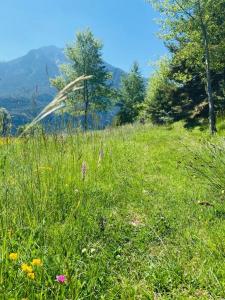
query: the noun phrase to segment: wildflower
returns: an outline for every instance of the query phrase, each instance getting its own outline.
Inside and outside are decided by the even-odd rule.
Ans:
[[[42,259],[36,258],[38,259],[33,259],[31,264],[34,266],[42,266],[43,264],[41,260]]]
[[[136,227],[144,226],[144,225],[141,220],[138,219],[138,218],[136,218],[134,219],[129,223],[133,226]]]
[[[225,192],[225,190],[222,190],[221,193],[224,194]]]
[[[87,166],[86,162],[83,162],[82,164],[81,171],[82,179],[84,180],[86,176],[87,170]]]
[[[18,259],[18,253],[10,253],[9,255],[9,259],[14,261]]]
[[[56,281],[60,283],[65,283],[66,279],[66,276],[64,275],[57,275],[56,277]]]
[[[98,164],[99,167],[100,165],[100,164],[102,160],[104,157],[104,152],[102,148],[99,153]]]
[[[21,266],[22,271],[26,273],[32,273],[33,271],[32,267],[27,264],[23,263]]]
[[[82,249],[82,254],[86,253],[87,251],[87,249],[85,248]]]
[[[8,232],[9,239],[10,238],[12,237],[12,233],[13,233],[12,229],[9,229]]]
[[[44,170],[42,171],[52,171],[52,168],[48,166],[40,166],[39,169],[40,171]]]
[[[95,248],[91,248],[90,251],[92,255],[96,250]]]
[[[34,280],[35,276],[34,272],[28,272],[27,275],[27,277],[33,280]]]

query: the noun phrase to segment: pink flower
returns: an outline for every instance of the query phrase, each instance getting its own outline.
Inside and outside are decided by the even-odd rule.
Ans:
[[[60,283],[65,283],[66,279],[66,276],[64,275],[57,275],[56,277],[56,281]]]

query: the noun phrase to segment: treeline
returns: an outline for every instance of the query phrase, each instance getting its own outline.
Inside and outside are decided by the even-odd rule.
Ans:
[[[189,127],[209,123],[211,133],[216,133],[216,117],[224,112],[225,106],[225,0],[148,0],[161,14],[161,28],[160,35],[169,51],[169,56],[157,62],[155,70],[147,84],[141,73],[137,61],[133,65],[129,73],[122,78],[119,90],[112,87],[111,80],[111,75],[106,69],[102,56],[103,44],[97,39],[89,29],[78,33],[74,42],[66,47],[65,52],[70,63],[61,66],[61,76],[51,80],[51,84],[60,91],[70,82],[83,75],[93,75],[79,90],[69,93],[65,99],[66,106],[62,110],[79,117],[83,116],[83,127],[86,131],[89,127],[88,116],[92,113],[109,110],[116,106],[120,108],[114,122],[119,125],[136,122],[151,122],[155,124],[167,124],[181,120]],[[2,135],[6,134],[6,124],[10,119],[5,110],[0,112]]]
[[[139,108],[138,119],[144,122],[148,120],[155,124],[166,124],[182,120],[184,121],[186,127],[192,127],[198,125],[209,123],[211,134],[216,133],[216,119],[218,115],[223,115],[225,107],[225,4],[224,0],[160,0],[162,1],[150,0],[151,4],[160,12],[161,18],[161,28],[160,35],[169,51],[169,55],[157,62],[155,72],[149,79],[145,98],[142,104]]]
[[[192,126],[204,122],[209,116],[210,131],[212,133],[216,132],[216,116],[224,111],[225,103],[225,0],[163,0],[159,1],[151,0],[151,4],[161,13],[161,30],[160,35],[168,49],[170,53],[169,59],[164,59],[159,62],[158,67],[154,75],[150,78],[144,108],[142,113],[144,118],[149,118],[152,122],[161,124],[181,120],[185,120],[187,126]]]
[[[85,83],[84,90],[74,96],[74,101],[70,101],[76,112],[82,110],[85,116],[84,128],[88,128],[87,117],[90,110],[101,110],[108,109],[112,104],[120,107],[119,112],[116,118],[118,124],[131,123],[137,121],[145,122],[150,121],[155,124],[168,124],[182,119],[187,127],[209,123],[211,133],[216,133],[216,117],[225,110],[225,0],[159,0],[148,0],[160,13],[161,17],[161,30],[160,35],[169,51],[168,57],[160,60],[156,65],[155,71],[148,81],[147,87],[145,80],[141,74],[138,64],[135,62],[128,74],[122,78],[120,90],[114,90],[110,85],[110,74],[106,72],[102,58],[102,44],[95,38],[90,30],[78,34],[75,43],[67,47],[66,52],[72,64],[62,66],[63,76],[52,81],[53,85],[60,89],[68,82],[77,76],[93,74],[93,79]]]
[[[144,79],[140,72],[138,63],[136,61],[133,65],[130,72],[122,78],[119,90],[114,88],[111,83],[112,74],[106,70],[105,64],[102,57],[102,51],[103,45],[93,34],[90,29],[77,33],[75,41],[66,47],[65,52],[70,63],[61,65],[61,75],[51,80],[51,84],[59,90],[59,91],[76,78],[83,75],[87,76],[91,75],[92,78],[84,82],[83,88],[68,95],[66,101],[66,111],[77,116],[84,116],[83,121],[83,127],[86,131],[89,127],[88,117],[90,113],[97,113],[101,111],[109,110],[116,106],[119,108],[119,112],[115,119],[115,123],[119,125],[127,123],[135,122],[138,118],[140,110],[140,105],[144,102],[146,91],[146,84]]]

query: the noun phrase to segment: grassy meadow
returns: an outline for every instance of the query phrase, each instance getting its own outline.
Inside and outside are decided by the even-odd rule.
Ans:
[[[0,220],[1,224],[0,239],[1,246],[0,259],[0,299],[99,299],[111,300],[118,299],[225,299],[225,227],[224,222],[225,218],[223,180],[225,190],[225,154],[222,136],[211,138],[201,131],[188,132],[178,126],[173,128],[145,126],[127,126],[116,129],[69,135],[42,136],[35,138],[0,140]],[[61,283],[55,277],[59,275],[65,276]]]

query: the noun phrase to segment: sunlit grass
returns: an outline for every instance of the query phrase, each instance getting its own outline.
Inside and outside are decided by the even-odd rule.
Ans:
[[[224,247],[224,209],[220,191],[210,190],[207,183],[195,174],[191,175],[186,165],[194,159],[189,147],[199,148],[203,134],[191,134],[180,128],[170,129],[147,126],[139,127],[127,127],[84,134],[45,136],[34,138],[13,139],[8,142],[0,143],[0,198],[1,226],[0,239],[1,243],[0,294],[5,299],[155,299],[208,299],[222,299],[224,295],[225,269],[223,263]],[[32,267],[32,272],[25,272],[21,269],[22,263]],[[199,201],[208,201],[214,205],[210,207],[199,205]],[[40,265],[32,265],[33,259],[39,259]]]

